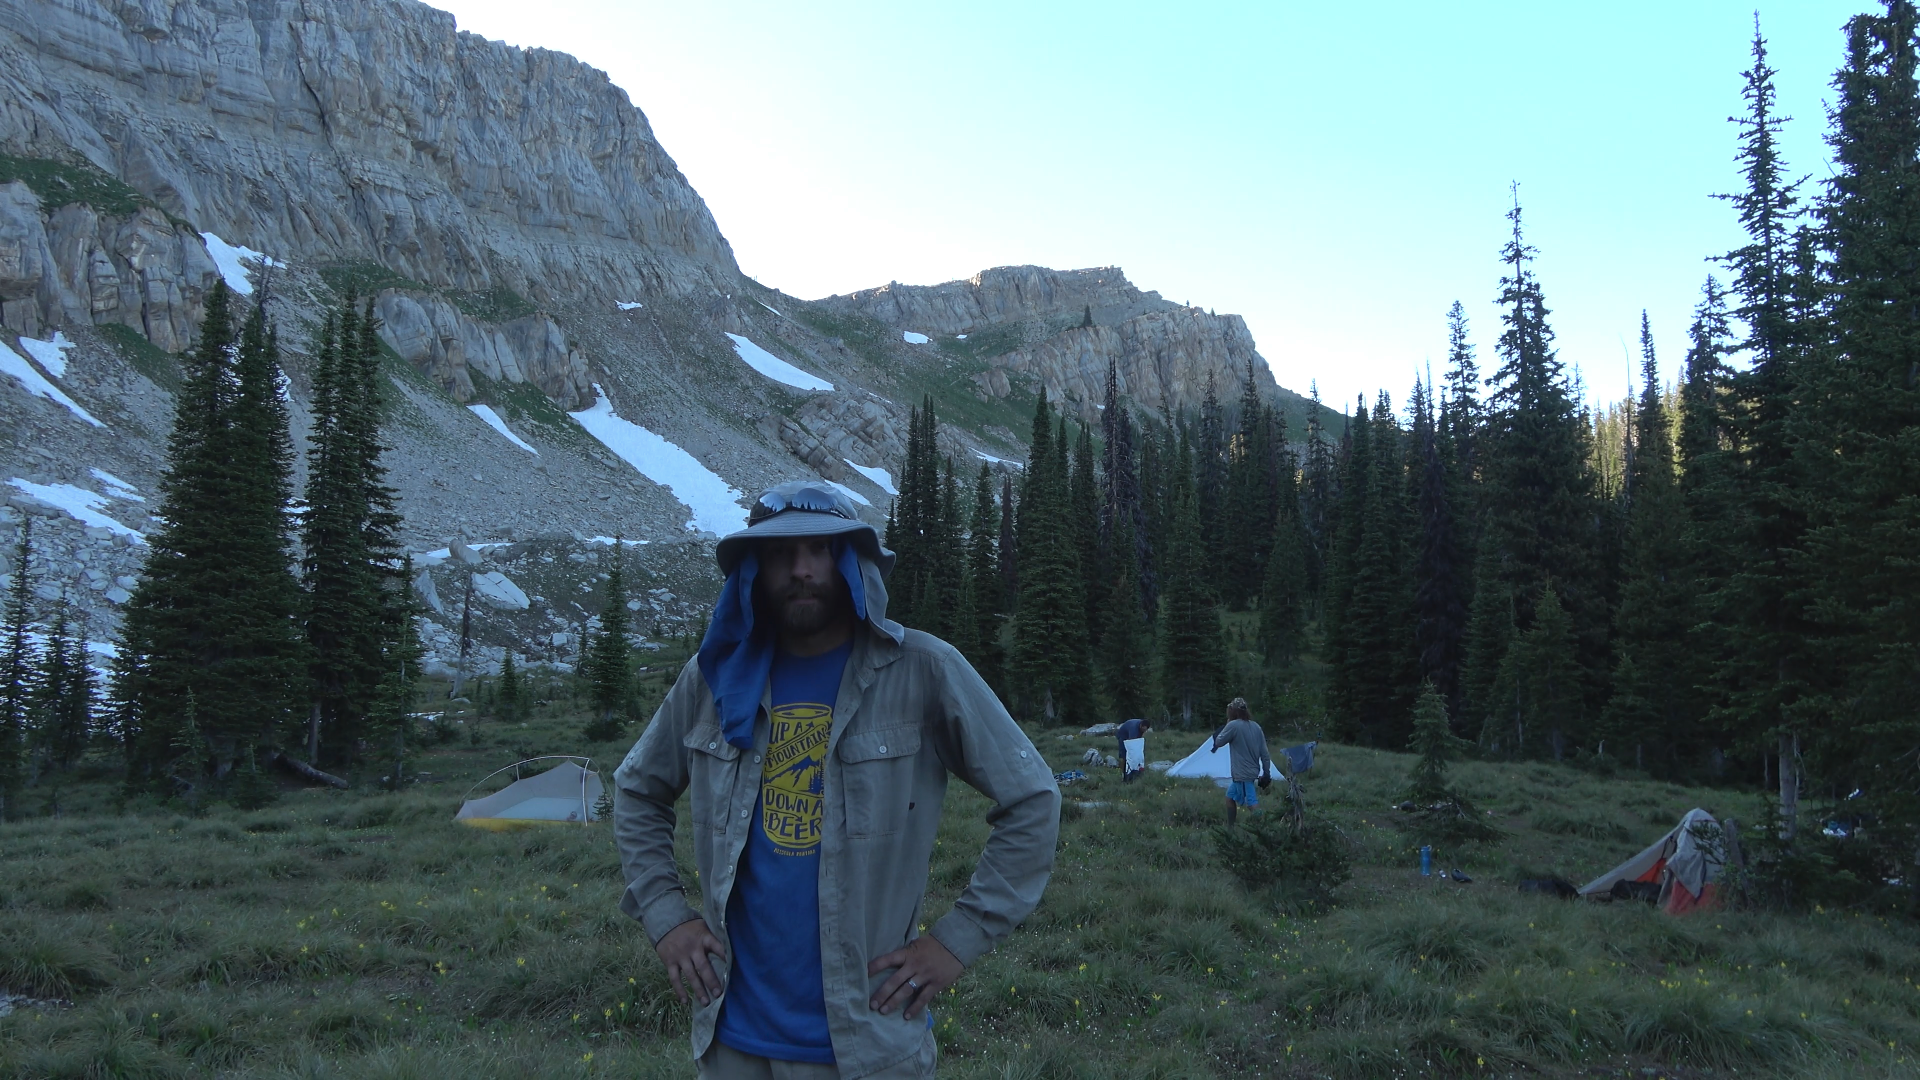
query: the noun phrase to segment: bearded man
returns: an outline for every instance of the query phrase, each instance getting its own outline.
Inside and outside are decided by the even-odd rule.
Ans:
[[[1053,863],[1060,799],[1049,768],[979,675],[950,644],[887,619],[885,581],[894,559],[844,494],[816,481],[777,485],[757,498],[746,529],[723,538],[715,552],[726,581],[704,641],[615,775],[615,833],[628,886],[620,906],[644,925],[677,995],[696,998],[691,1047],[703,1079],[932,1078],[936,1059],[930,1005],[972,962],[1001,942],[1038,903]],[[956,776],[996,803],[986,818],[993,828],[970,882],[951,909],[923,935],[919,918],[948,775]],[[691,907],[674,859],[675,804],[685,792],[703,904]]]

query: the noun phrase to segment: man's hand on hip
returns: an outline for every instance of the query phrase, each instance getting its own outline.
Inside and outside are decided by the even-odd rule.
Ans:
[[[870,1000],[870,1007],[884,1014],[902,1007],[905,1020],[917,1020],[936,995],[958,980],[965,967],[939,940],[923,934],[904,947],[874,959],[867,968],[870,977],[890,968],[898,968]]]
[[[669,984],[681,1002],[686,1003],[689,990],[704,1007],[722,992],[722,984],[708,959],[708,953],[726,960],[724,946],[711,932],[704,919],[696,918],[683,923],[669,931],[656,943],[655,948],[666,969]]]

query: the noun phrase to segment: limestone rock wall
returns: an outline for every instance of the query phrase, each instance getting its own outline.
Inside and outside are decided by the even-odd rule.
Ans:
[[[1034,266],[1012,266],[987,269],[968,279],[931,286],[890,285],[827,298],[817,303],[835,310],[867,316],[893,327],[938,336],[966,333],[999,324],[1054,317],[1081,317],[1091,307],[1097,322],[1110,324],[1147,312],[1178,308],[1153,292],[1143,292],[1132,285],[1117,266],[1063,271]]]
[[[218,273],[199,236],[149,206],[128,217],[107,216],[77,202],[45,213],[40,200],[22,181],[0,185],[0,326],[17,334],[40,337],[43,328],[65,324],[126,324],[165,350],[177,352],[187,347],[202,314],[203,297]]]
[[[1139,315],[1116,326],[1072,327],[1041,342],[991,359],[992,368],[976,381],[988,392],[1005,397],[1007,380],[991,378],[1002,369],[1035,376],[1085,422],[1097,418],[1097,405],[1103,400],[1108,361],[1114,359],[1121,392],[1143,409],[1176,411],[1197,406],[1204,398],[1209,378],[1214,380],[1217,395],[1224,402],[1237,396],[1251,361],[1256,382],[1269,397],[1281,392],[1240,315],[1212,315],[1190,307]]]
[[[475,395],[469,369],[477,369],[493,380],[511,383],[532,383],[569,411],[588,406],[593,399],[587,354],[571,346],[564,331],[550,316],[539,314],[496,326],[470,317],[444,298],[434,295],[388,290],[379,295],[375,311],[381,322],[380,335],[403,358],[417,365],[450,390],[456,400],[464,403]]]
[[[603,73],[561,53],[511,47],[457,30],[451,15],[408,0],[0,0],[0,149],[19,156],[64,157],[77,152],[194,227],[283,259],[375,263],[426,285],[480,291],[508,287],[545,305],[554,297],[631,300],[647,292],[708,295],[725,290],[739,276],[730,247],[639,111]]]

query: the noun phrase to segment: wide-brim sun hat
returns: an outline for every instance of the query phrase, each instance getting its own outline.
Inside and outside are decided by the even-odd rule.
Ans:
[[[770,538],[847,536],[861,556],[873,560],[884,578],[892,570],[896,555],[882,546],[877,530],[859,518],[850,497],[821,481],[789,481],[765,490],[754,502],[749,511],[748,526],[719,540],[715,554],[722,575],[730,575],[756,542]]]

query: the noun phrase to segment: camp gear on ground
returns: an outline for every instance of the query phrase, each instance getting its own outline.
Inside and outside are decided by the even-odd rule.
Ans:
[[[1657,904],[1670,915],[1718,907],[1717,882],[1725,860],[1719,822],[1703,809],[1689,810],[1676,827],[1642,851],[1579,890],[1582,897],[1612,896],[1616,882],[1639,883],[1657,888]]]
[[[1212,739],[1209,735],[1192,753],[1167,769],[1167,776],[1213,780],[1221,787],[1226,787],[1231,779],[1231,751],[1226,747],[1214,747]]]
[[[501,773],[513,770],[516,780],[500,790],[482,798],[464,800],[455,818],[464,824],[494,831],[537,825],[574,823],[581,824],[596,820],[593,809],[604,791],[599,774],[591,769],[591,759],[555,755],[527,759],[494,771],[470,788],[468,794]],[[523,768],[536,762],[555,760],[561,763],[534,775],[521,776]]]
[[[929,636],[886,620],[886,585],[872,559],[861,559],[867,609],[840,687],[826,753],[825,807],[818,879],[825,998],[838,1065],[843,1075],[867,1076],[919,1052],[930,1031],[869,1009],[868,962],[907,944],[926,891],[925,868],[931,857],[950,773],[991,800],[992,827],[977,869],[951,910],[928,929],[962,964],[973,964],[1035,908],[1054,864],[1061,793],[1052,771],[988,686],[957,651]],[[725,914],[761,785],[757,783],[770,725],[756,714],[749,748],[725,739],[708,682],[691,667],[682,674],[616,774],[615,819],[626,889],[620,905],[655,940],[702,913],[724,948],[730,938]],[[686,795],[696,879],[682,881],[675,856],[676,802]],[[725,995],[693,1011],[689,1039],[696,1057],[708,1050]],[[689,886],[702,892],[699,910],[686,897]]]
[[[1317,740],[1303,745],[1283,748],[1280,752],[1288,761],[1287,775],[1296,775],[1311,768],[1314,760],[1314,751],[1317,746]]]
[[[1560,878],[1533,878],[1521,880],[1518,884],[1519,892],[1553,896],[1562,899],[1575,899],[1579,894],[1579,890],[1572,883]]]
[[[1096,749],[1089,748],[1081,758],[1083,764],[1098,766],[1103,762],[1103,755]]]
[[[745,549],[728,574],[698,654],[699,669],[708,686],[712,688],[723,733],[729,743],[742,748],[752,745],[752,726],[764,692],[773,660],[774,636],[771,632],[756,633],[753,587],[758,571],[757,553]],[[837,568],[849,588],[856,620],[868,619],[867,589],[862,568],[873,564],[857,555],[853,545],[838,539],[833,547]],[[882,619],[876,624],[897,640],[903,629]]]
[[[1141,737],[1125,739],[1122,743],[1122,772],[1129,776],[1145,768],[1145,740]]]
[[[1053,777],[1055,781],[1064,786],[1078,780],[1087,779],[1087,774],[1080,770],[1075,769],[1054,773]]]
[[[716,548],[716,558],[722,574],[731,577],[735,568],[760,539],[783,537],[817,537],[846,535],[862,558],[874,561],[882,578],[890,573],[896,556],[883,547],[874,528],[859,519],[852,502],[845,495],[819,481],[794,481],[775,486],[762,493],[751,508],[748,527],[722,538]]]
[[[1453,868],[1450,873],[1452,880],[1461,883],[1471,883],[1473,879],[1465,874],[1457,868]]]

